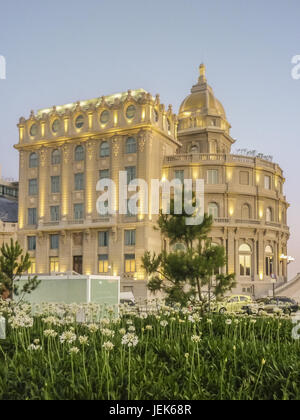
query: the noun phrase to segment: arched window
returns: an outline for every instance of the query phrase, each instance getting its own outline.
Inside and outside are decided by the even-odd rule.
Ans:
[[[215,219],[219,217],[219,206],[215,203],[209,203],[208,208],[208,215],[213,217]]]
[[[76,147],[75,152],[75,161],[83,161],[85,158],[85,154],[83,146],[80,145]]]
[[[61,154],[59,150],[57,149],[52,152],[52,165],[59,165],[61,162]]]
[[[191,149],[190,150],[191,153],[198,153],[199,151],[198,146],[196,145],[192,145]]]
[[[274,256],[272,247],[269,245],[267,245],[265,249],[265,260],[266,276],[272,276],[274,273]]]
[[[126,154],[131,154],[136,153],[137,150],[136,139],[132,137],[129,137],[126,142]]]
[[[252,262],[251,264],[252,256],[252,252],[251,247],[247,244],[243,243],[239,248],[239,258],[240,272],[240,276],[246,277],[250,277],[251,276],[252,268]]]
[[[100,157],[109,157],[110,155],[110,147],[108,142],[105,141],[101,143],[100,150]]]
[[[31,153],[29,159],[29,168],[34,168],[38,167],[38,157],[37,153]]]
[[[266,221],[268,222],[272,222],[273,220],[273,213],[272,208],[268,207],[270,208],[267,208],[266,213]]]
[[[244,204],[242,208],[242,218],[243,220],[247,220],[251,218],[251,209],[249,205],[248,204]]]

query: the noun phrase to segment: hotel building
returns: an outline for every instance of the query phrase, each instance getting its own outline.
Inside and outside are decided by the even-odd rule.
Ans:
[[[96,191],[97,181],[109,177],[118,185],[119,171],[126,171],[128,182],[136,178],[144,179],[150,185],[151,179],[200,178],[205,179],[205,211],[215,217],[211,234],[212,241],[225,247],[229,260],[223,272],[236,272],[237,286],[235,292],[250,293],[256,296],[268,293],[275,281],[279,285],[287,282],[287,243],[289,236],[287,221],[288,204],[283,193],[284,177],[280,166],[264,156],[232,154],[232,147],[235,142],[230,135],[230,126],[223,107],[207,83],[204,65],[200,65],[199,80],[182,104],[177,115],[160,103],[160,98],[142,90],[113,95],[32,112],[29,119],[21,118],[19,122],[19,143],[15,146],[20,154],[19,221],[19,241],[30,254],[33,263],[32,272],[43,274],[73,271],[86,274],[112,274],[121,276],[122,291],[133,291],[136,297],[147,297],[147,280],[141,267],[141,258],[146,250],[158,252],[166,245],[159,232],[154,230],[157,216],[145,212],[146,203],[140,203],[141,210],[139,215],[121,214],[100,217],[96,209],[96,202],[100,193]],[[115,203],[118,210],[118,191],[116,191]]]

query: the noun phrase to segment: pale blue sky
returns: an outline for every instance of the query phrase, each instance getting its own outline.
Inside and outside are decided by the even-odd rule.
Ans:
[[[112,2],[100,0],[55,0],[44,2],[36,0],[2,0],[0,12],[0,55],[5,55],[7,62],[7,81],[0,80],[0,139],[1,149],[0,162],[5,176],[18,176],[18,156],[12,147],[17,141],[17,123],[20,116],[28,117],[31,110],[143,87],[153,94],[160,93],[162,102],[166,104],[173,104],[175,111],[196,81],[198,66],[203,60],[207,67],[207,77],[217,96],[222,102],[232,125],[232,136],[238,140],[236,147],[254,149],[266,154],[271,154],[284,170],[287,181],[285,190],[288,200],[292,205],[288,213],[292,235],[288,252],[298,259],[291,267],[290,275],[300,271],[300,196],[299,191],[300,143],[300,80],[296,81],[291,78],[291,58],[300,53],[300,0],[267,0],[263,1],[233,0],[154,0],[150,2],[133,0],[116,0]]]

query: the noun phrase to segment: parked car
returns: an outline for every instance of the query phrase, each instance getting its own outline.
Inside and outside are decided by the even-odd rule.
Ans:
[[[135,306],[135,298],[132,292],[121,292],[120,295],[120,303],[122,304],[126,304],[130,306]]]
[[[219,302],[215,302],[212,306],[213,311],[217,312],[221,314],[228,313],[245,313],[245,311],[248,307],[250,305],[254,303],[251,297],[246,295],[233,295],[224,299],[223,301]]]
[[[267,297],[269,298],[265,298],[259,299],[257,301],[258,307],[257,312],[258,314],[262,314],[263,312],[270,313],[278,313],[282,312],[286,314],[290,315],[293,313],[298,312],[299,308],[299,306],[296,301],[290,298],[286,297]]]

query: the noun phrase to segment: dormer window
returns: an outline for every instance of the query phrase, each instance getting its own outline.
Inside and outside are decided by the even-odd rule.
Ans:
[[[75,121],[75,125],[77,129],[81,129],[84,125],[84,119],[83,115],[81,115],[77,117]]]
[[[57,119],[53,122],[52,127],[52,129],[53,133],[57,133],[60,129],[60,123],[59,119]]]
[[[136,109],[134,105],[131,105],[127,108],[126,113],[126,117],[130,120],[132,120],[134,118],[136,113]]]
[[[38,126],[37,124],[33,124],[30,129],[30,134],[33,138],[34,137],[37,135],[38,131]]]
[[[102,124],[107,124],[109,120],[110,116],[110,114],[108,110],[106,110],[102,112],[100,118],[101,125]]]

